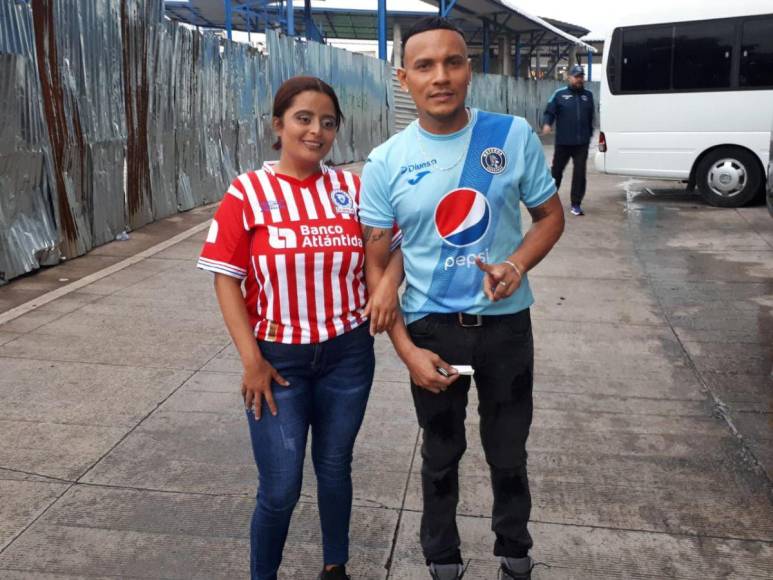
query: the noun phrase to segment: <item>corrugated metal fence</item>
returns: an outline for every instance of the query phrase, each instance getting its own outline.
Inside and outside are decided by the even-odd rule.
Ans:
[[[248,45],[226,42],[213,33],[204,33],[164,20],[162,0],[0,0],[0,284],[44,265],[57,263],[62,257],[75,257],[114,239],[117,233],[219,199],[233,176],[275,156],[270,130],[271,97],[283,80],[300,73],[322,77],[336,88],[346,118],[331,157],[334,163],[358,161],[416,114],[408,95],[393,89],[393,70],[383,61],[316,43],[304,43],[269,32],[267,57]],[[475,74],[468,103],[481,108],[523,116],[536,127],[546,100],[561,83],[550,81],[530,82],[502,76]]]
[[[471,106],[490,111],[510,114],[523,117],[536,129],[540,128],[542,115],[548,100],[555,90],[567,86],[563,81],[547,80],[531,81],[498,75],[474,73],[468,96],[467,102]],[[417,117],[416,109],[410,95],[401,88],[396,76],[393,71],[393,82],[395,129],[401,130]],[[594,93],[597,111],[596,122],[598,126],[599,82],[585,82],[586,88]]]
[[[271,96],[280,83],[293,74],[313,74],[331,83],[337,90],[347,118],[331,157],[336,164],[358,160],[389,136],[392,97],[389,66],[381,61],[316,43],[302,43],[270,33],[268,39],[269,57],[246,45],[225,42],[215,34],[199,32],[164,20],[162,0],[34,0],[27,2],[0,0],[0,283],[65,257],[74,257],[115,238],[119,232],[219,199],[233,176],[272,157],[270,130]]]
[[[549,99],[556,90],[566,86],[565,82],[553,80],[544,80],[536,81],[517,79],[513,77],[497,75],[474,73],[467,104],[481,109],[524,117],[536,130],[540,127],[542,114]],[[593,93],[597,110],[596,123],[598,124],[599,82],[586,82],[585,87]]]
[[[395,130],[399,131],[403,129],[417,117],[417,111],[413,100],[409,93],[402,88],[396,74],[397,69],[393,69],[392,78],[394,101],[395,104],[393,113]]]

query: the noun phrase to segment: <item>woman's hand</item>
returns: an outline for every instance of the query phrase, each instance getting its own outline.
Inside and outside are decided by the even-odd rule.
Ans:
[[[278,411],[271,388],[272,380],[282,386],[287,387],[290,383],[283,378],[266,360],[261,357],[253,364],[245,366],[242,378],[242,394],[246,409],[253,410],[256,421],[261,419],[262,399],[265,399],[272,415],[276,416]]]
[[[365,316],[370,316],[370,334],[374,336],[382,332],[390,330],[395,322],[398,306],[398,288],[389,277],[383,276],[379,282],[376,288],[372,291],[365,309]]]
[[[271,389],[272,380],[285,387],[290,384],[263,358],[254,336],[241,288],[241,280],[218,273],[215,277],[215,290],[226,325],[242,361],[243,372],[241,389],[246,410],[253,410],[256,421],[261,418],[262,399],[265,398],[272,415],[277,415],[277,410]]]

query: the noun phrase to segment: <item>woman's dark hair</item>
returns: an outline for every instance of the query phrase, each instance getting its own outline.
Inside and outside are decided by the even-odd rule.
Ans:
[[[295,76],[282,83],[274,98],[273,104],[272,117],[281,119],[286,111],[292,106],[295,98],[299,94],[306,91],[313,91],[322,93],[330,97],[334,105],[335,113],[336,130],[338,130],[344,119],[336,93],[332,87],[317,77],[305,76]],[[273,149],[277,150],[281,149],[281,138],[277,138],[277,141],[273,145]]]

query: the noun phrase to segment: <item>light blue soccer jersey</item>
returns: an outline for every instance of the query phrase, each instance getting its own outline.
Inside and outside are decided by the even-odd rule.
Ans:
[[[402,306],[407,325],[430,313],[461,312],[486,315],[515,313],[527,308],[534,302],[526,275],[517,291],[509,298],[493,303],[484,294],[482,288],[483,273],[475,264],[476,256],[489,263],[503,262],[521,243],[523,238],[519,203],[534,207],[547,201],[556,191],[539,139],[524,119],[472,109],[470,123],[463,129],[450,135],[434,135],[423,130],[416,121],[373,151],[363,169],[360,214],[360,223],[389,230],[396,221],[403,233],[402,249],[404,257],[406,285]]]

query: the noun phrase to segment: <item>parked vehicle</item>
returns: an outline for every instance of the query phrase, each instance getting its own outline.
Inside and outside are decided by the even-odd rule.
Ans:
[[[763,192],[771,148],[770,125],[773,115],[773,14],[749,14],[747,9],[726,5],[727,18],[692,18],[688,16],[668,22],[648,23],[634,22],[615,28],[608,39],[604,57],[600,104],[601,111],[599,149],[594,161],[598,170],[605,173],[685,181],[690,189],[696,188],[708,204],[723,207],[740,207]]]
[[[770,124],[770,159],[768,162],[768,192],[766,196],[768,203],[768,210],[770,213],[770,217],[773,217],[773,119],[771,119]]]

